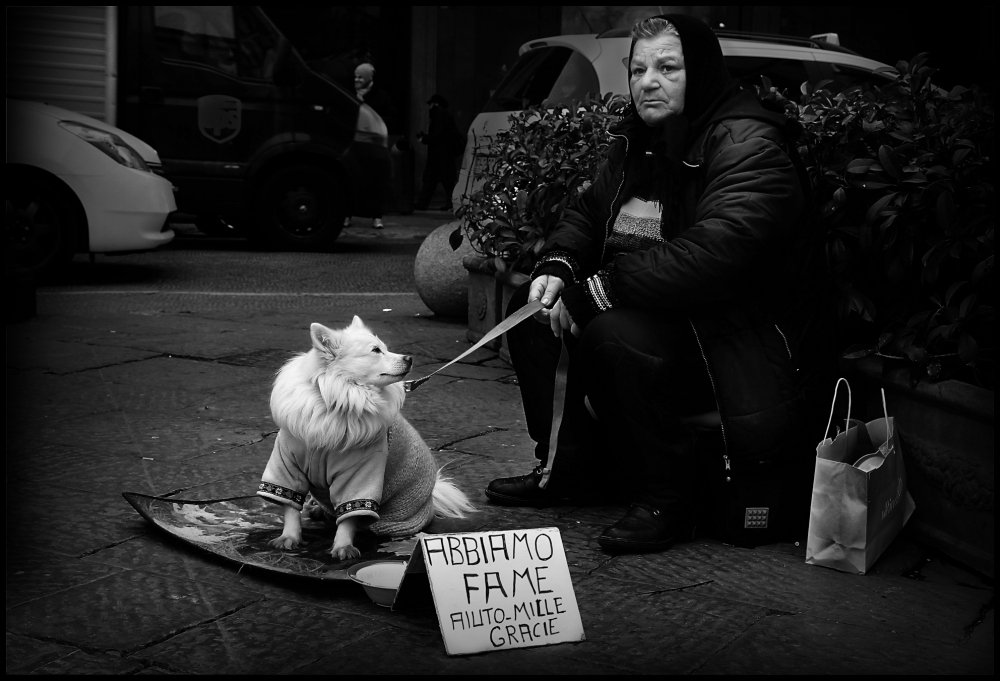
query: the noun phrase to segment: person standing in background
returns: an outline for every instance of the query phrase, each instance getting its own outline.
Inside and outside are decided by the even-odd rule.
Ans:
[[[445,192],[445,204],[440,210],[451,211],[451,194],[457,182],[457,172],[454,159],[463,151],[464,141],[453,118],[448,110],[449,102],[439,94],[435,94],[428,100],[430,124],[428,133],[417,133],[418,140],[428,146],[428,154],[424,172],[422,192],[416,206],[417,210],[427,210],[435,189],[440,182]]]
[[[355,93],[357,98],[369,106],[381,117],[387,128],[391,132],[395,122],[395,109],[388,94],[374,84],[375,67],[368,63],[363,63],[356,67],[354,74]],[[382,209],[385,186],[369,186],[372,210],[372,227],[381,230],[384,226],[381,213]],[[350,227],[352,220],[351,216],[347,216],[344,223],[344,227]]]

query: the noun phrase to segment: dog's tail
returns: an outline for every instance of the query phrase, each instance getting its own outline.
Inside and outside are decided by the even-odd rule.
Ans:
[[[467,513],[473,513],[477,510],[464,493],[448,478],[444,477],[439,469],[432,495],[434,511],[436,516],[447,518],[464,518]]]

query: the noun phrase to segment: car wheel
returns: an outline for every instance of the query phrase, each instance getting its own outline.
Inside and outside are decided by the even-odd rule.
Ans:
[[[264,181],[261,187],[257,235],[277,247],[289,250],[320,250],[329,246],[336,240],[342,229],[345,216],[345,196],[335,177],[329,172],[319,167],[296,165],[277,170]]]
[[[6,208],[7,252],[6,261],[7,268],[19,270],[25,275],[40,279],[54,275],[64,269],[75,253],[75,238],[78,228],[78,222],[73,209],[62,191],[43,180],[31,178],[11,180],[7,185]]]

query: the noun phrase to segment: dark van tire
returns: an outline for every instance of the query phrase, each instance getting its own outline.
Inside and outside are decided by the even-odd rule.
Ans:
[[[256,236],[270,245],[285,250],[322,250],[332,245],[341,233],[346,215],[346,196],[343,189],[331,172],[316,166],[294,165],[278,169],[263,181],[257,201]]]
[[[6,186],[6,223],[7,241],[6,267],[37,280],[46,279],[64,273],[75,252],[80,225],[69,190],[59,186],[54,182],[33,174],[9,179]]]

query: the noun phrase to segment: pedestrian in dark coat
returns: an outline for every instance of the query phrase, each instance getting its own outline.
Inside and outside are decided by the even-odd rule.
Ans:
[[[764,110],[753,95],[740,91],[727,72],[718,39],[705,23],[684,15],[665,15],[642,21],[632,29],[632,49],[627,62],[632,100],[625,118],[612,129],[609,156],[594,183],[569,206],[542,250],[531,280],[513,299],[510,309],[539,298],[546,307],[535,317],[544,324],[522,324],[507,334],[539,466],[529,475],[491,481],[486,493],[493,502],[515,505],[545,505],[567,497],[607,493],[587,484],[587,473],[608,477],[608,469],[625,470],[633,503],[626,516],[606,529],[598,541],[605,549],[620,551],[660,550],[692,535],[697,521],[693,458],[696,426],[716,428],[724,444],[719,476],[780,459],[789,449],[800,399],[794,385],[789,350],[770,306],[780,285],[775,275],[784,263],[804,207],[804,189],[786,150],[784,117]],[[553,379],[562,336],[570,352],[566,398],[551,471],[547,471],[552,414]],[[602,452],[593,446],[602,439],[611,445]],[[547,472],[552,476],[544,490],[539,483]]]
[[[427,160],[423,176],[423,187],[415,208],[426,211],[435,190],[440,183],[444,189],[446,203],[441,210],[451,210],[451,194],[457,182],[456,158],[463,150],[464,142],[455,122],[449,111],[449,103],[442,95],[435,94],[428,100],[430,121],[427,133],[418,133],[418,139],[428,146]]]

